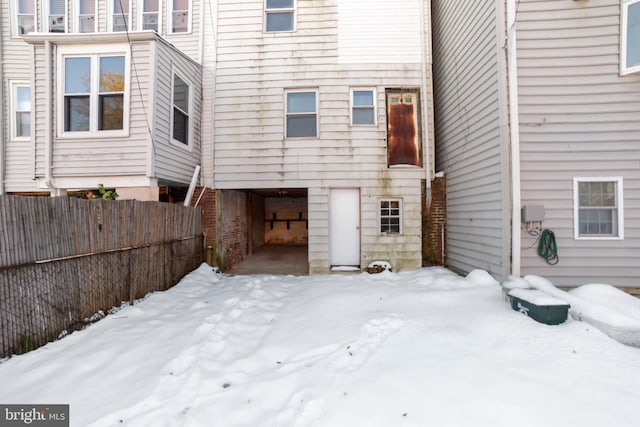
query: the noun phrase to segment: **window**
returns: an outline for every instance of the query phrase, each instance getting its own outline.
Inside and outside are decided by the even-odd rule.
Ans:
[[[140,10],[141,16],[139,20],[140,24],[140,28],[143,30],[152,30],[158,32],[160,19],[159,18],[159,4],[160,0],[141,0]]]
[[[169,32],[171,33],[190,32],[190,18],[191,0],[169,0]]]
[[[189,145],[190,141],[190,122],[189,118],[190,114],[191,106],[190,86],[186,81],[176,74],[174,74],[173,83],[173,98],[172,102],[173,106],[172,113],[172,139],[185,145]]]
[[[376,125],[375,104],[375,91],[371,89],[351,89],[351,121],[352,125]]]
[[[120,32],[127,31],[131,28],[130,25],[130,0],[110,0],[109,4],[111,7],[111,31],[116,32]]]
[[[290,91],[286,93],[286,138],[305,137],[317,137],[317,91]]]
[[[46,0],[44,2],[47,12],[47,31],[53,33],[62,33],[66,32],[66,0]]]
[[[15,16],[14,35],[20,36],[36,30],[35,25],[35,0],[15,0],[14,5]]]
[[[84,56],[64,56],[63,64],[64,120],[63,128],[65,132],[87,132],[124,130],[125,74],[125,57],[121,55],[108,55],[93,54]]]
[[[294,29],[295,3],[294,5],[295,0],[265,0],[265,30],[268,32],[274,32],[293,31]]]
[[[614,178],[574,178],[574,235],[576,239],[587,238],[606,238],[623,239],[623,214],[622,177]]]
[[[11,117],[12,139],[28,139],[31,134],[31,88],[26,84],[21,84],[17,83],[12,85],[11,94],[12,117]]]
[[[391,199],[387,200],[380,200],[380,234],[401,234],[401,216],[402,202],[398,199]]]
[[[77,4],[75,9],[77,14],[76,31],[82,33],[87,33],[96,32],[96,0],[77,0]]]
[[[419,113],[418,90],[406,90],[402,91],[392,90],[388,90],[386,94],[387,100],[388,167],[409,166],[420,166],[421,162],[420,149],[421,141],[418,123],[419,123]]]
[[[640,0],[628,0],[623,2],[622,7],[621,49],[621,73],[626,74],[636,72],[640,72]]]

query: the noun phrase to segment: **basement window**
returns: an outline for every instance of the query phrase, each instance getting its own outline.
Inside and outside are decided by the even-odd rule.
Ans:
[[[401,228],[402,220],[402,199],[384,199],[379,201],[380,205],[380,234],[401,234],[402,232]]]
[[[574,238],[579,239],[623,239],[623,209],[622,186],[623,182],[621,177],[614,178],[574,178]]]

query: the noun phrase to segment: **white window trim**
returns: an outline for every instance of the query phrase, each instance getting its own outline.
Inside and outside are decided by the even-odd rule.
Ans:
[[[378,234],[385,236],[396,236],[403,235],[403,202],[402,198],[390,197],[384,197],[378,199],[377,207],[378,213]],[[399,233],[387,233],[382,231],[382,219],[381,206],[382,202],[399,202]]]
[[[129,48],[128,44],[115,43],[106,45],[74,46],[59,46],[57,54],[56,81],[57,93],[61,95],[57,96],[57,116],[56,120],[57,128],[56,134],[58,138],[73,139],[124,137],[129,136],[130,104],[130,61]],[[123,114],[123,130],[97,130],[98,124],[97,102],[94,98],[98,97],[99,81],[97,77],[98,70],[92,58],[92,79],[90,96],[91,102],[90,131],[64,131],[65,82],[64,57],[88,57],[95,58],[102,56],[125,56],[125,72]]]
[[[624,240],[624,216],[623,177],[574,177],[573,182],[574,188],[574,192],[573,196],[574,200],[574,240]],[[579,182],[616,182],[616,196],[617,220],[617,235],[613,236],[596,236],[592,235],[586,236],[581,236],[579,232]]]
[[[350,89],[350,107],[349,111],[350,117],[350,125],[358,127],[368,127],[377,126],[378,122],[377,113],[377,93],[376,88],[372,87],[354,87]],[[373,119],[374,119],[372,124],[353,124],[353,111],[355,107],[354,102],[354,91],[371,91],[373,96]]]
[[[319,139],[320,135],[319,114],[319,90],[316,88],[298,88],[294,89],[286,89],[284,95],[284,133],[285,139],[301,140],[302,139]],[[315,105],[316,127],[316,136],[311,136],[291,137],[287,135],[287,118],[289,115],[288,110],[287,95],[291,93],[307,93],[310,92],[315,92]],[[303,114],[305,113],[290,113],[293,115]]]
[[[263,22],[264,20],[263,31],[266,33],[289,33],[297,31],[297,0],[293,0],[293,7],[289,8],[277,8],[267,9],[267,0],[264,0],[263,7],[264,5]],[[287,12],[293,12],[292,21],[292,30],[283,30],[279,31],[271,30],[272,31],[267,30],[267,17],[268,13],[284,13]]]
[[[627,58],[627,24],[628,8],[634,4],[640,4],[640,0],[623,0],[621,4],[621,10],[620,45],[620,75],[626,75],[640,72],[640,64],[629,68],[626,66]]]
[[[10,137],[12,141],[30,141],[33,134],[33,114],[34,96],[31,84],[27,81],[9,81],[10,93],[10,131]],[[17,107],[18,103],[17,98],[17,89],[20,87],[30,87],[30,100],[31,108],[30,112],[31,118],[30,136],[17,136],[17,130],[16,113],[18,112]]]
[[[73,31],[76,33],[80,33],[80,0],[74,0],[74,16]],[[97,0],[93,0],[94,4],[94,27],[93,32],[97,32],[98,11],[98,7]],[[83,33],[86,34],[88,33]]]
[[[114,0],[108,0],[107,9],[108,18],[107,21],[107,32],[116,32],[113,29],[114,19]],[[132,0],[122,0],[123,4],[128,2],[128,19],[126,25],[129,32],[133,30],[131,25],[133,12],[132,7]],[[121,32],[123,31],[116,31]]]
[[[192,0],[188,0],[188,16],[187,31],[185,32],[182,31],[176,32],[173,31],[173,11],[174,13],[173,4],[173,0],[167,0],[167,6],[166,33],[176,35],[184,35],[192,33],[192,27],[193,9]]]
[[[171,145],[179,147],[188,151],[192,151],[193,149],[194,122],[193,105],[193,83],[174,67],[173,66],[171,77],[171,91],[170,114],[169,140]],[[188,143],[186,144],[173,138],[174,112],[174,82],[175,84],[174,76],[178,76],[181,80],[187,84],[188,88],[188,137]]]
[[[43,32],[50,32],[50,0],[43,0],[41,4],[42,4],[42,12],[43,16],[42,20],[43,24]],[[60,34],[68,32],[68,2],[65,0],[64,3],[64,31]]]
[[[138,30],[143,31],[143,27],[144,21],[143,17],[144,13],[144,0],[138,0],[137,7],[137,14]],[[161,35],[162,27],[162,8],[163,4],[162,0],[158,0],[157,23],[157,33]],[[169,7],[169,5],[166,6]]]
[[[11,0],[10,5],[11,31],[11,37],[23,38],[23,35],[19,34],[18,27],[18,7],[17,0]],[[34,15],[33,13],[34,21],[34,32],[38,32],[39,17],[37,11],[37,7],[36,0],[31,0],[34,5]]]

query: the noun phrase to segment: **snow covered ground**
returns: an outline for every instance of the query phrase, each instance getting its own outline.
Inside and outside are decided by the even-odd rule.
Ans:
[[[599,426],[639,426],[638,405],[640,401],[640,349],[622,345],[589,324],[571,319],[558,326],[546,326],[514,311],[503,298],[500,286],[485,272],[474,271],[465,279],[439,268],[393,273],[296,277],[288,276],[219,276],[204,264],[169,291],[152,294],[136,305],[123,308],[86,329],[30,353],[0,363],[0,403],[70,403],[72,426],[385,426]]]

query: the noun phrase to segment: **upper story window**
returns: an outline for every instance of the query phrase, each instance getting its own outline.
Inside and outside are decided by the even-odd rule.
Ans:
[[[417,90],[388,90],[386,95],[387,99],[388,166],[421,166],[421,161],[420,151],[421,141],[419,127],[419,99]]]
[[[141,30],[152,30],[157,32],[159,31],[160,13],[160,0],[141,0],[139,8],[140,14],[139,25]]]
[[[127,31],[131,29],[130,12],[131,7],[130,0],[109,0],[110,12],[110,31],[117,32]]]
[[[66,32],[66,0],[45,0],[44,4],[47,15],[47,27],[46,31],[53,33],[62,33]]]
[[[621,40],[621,70],[622,74],[640,72],[640,0],[627,0],[622,5],[622,17]]]
[[[86,33],[96,32],[96,0],[77,0],[75,9],[76,15],[76,25],[75,32]]]
[[[87,54],[85,55],[67,55],[62,57],[62,79],[63,105],[61,109],[63,113],[63,123],[62,128],[64,132],[94,132],[123,130],[125,121],[125,56],[118,54]]]
[[[36,30],[35,25],[36,25],[35,14],[35,0],[13,0],[13,7],[13,35],[20,36]]]
[[[20,83],[11,84],[11,108],[12,112],[11,123],[11,133],[12,139],[28,139],[31,134],[31,90],[29,85]]]
[[[175,33],[190,32],[191,10],[191,0],[169,0],[168,3],[169,14],[168,33]]]
[[[317,91],[289,91],[285,93],[286,99],[286,138],[303,137],[318,137],[318,132],[317,95]]]
[[[276,32],[293,31],[295,27],[295,0],[265,0],[265,28],[266,32]]]
[[[188,146],[190,144],[191,124],[190,116],[191,108],[191,87],[185,80],[175,73],[173,79],[172,102],[173,106],[172,111],[172,130],[171,134],[173,140]]]
[[[376,125],[375,102],[375,90],[371,89],[351,89],[351,125]]]
[[[380,234],[402,234],[402,201],[399,199],[389,199],[387,200],[380,200]]]
[[[574,238],[579,239],[623,239],[623,217],[622,177],[614,178],[574,178]]]

